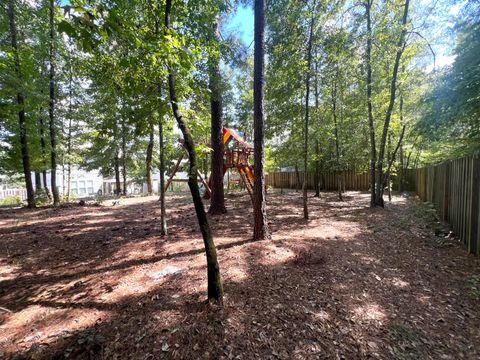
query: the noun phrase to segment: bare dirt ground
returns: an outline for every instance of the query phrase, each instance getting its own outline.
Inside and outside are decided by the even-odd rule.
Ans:
[[[211,218],[225,287],[225,307],[206,303],[206,269],[202,243],[189,195],[168,196],[169,236],[159,238],[159,207],[155,197],[127,199],[115,207],[110,200],[102,206],[74,206],[33,210],[0,210],[0,358],[29,359],[351,359],[480,359],[480,289],[474,283],[480,273],[480,260],[469,255],[454,240],[436,236],[424,213],[426,209],[416,201],[397,196],[383,209],[368,209],[368,193],[348,192],[341,203],[332,192],[310,200],[311,220],[302,220],[301,193],[270,191],[268,200],[269,222],[274,235],[272,240],[251,242],[251,208],[248,195],[229,195],[227,201],[228,215]],[[153,276],[173,266],[182,271],[161,277]]]

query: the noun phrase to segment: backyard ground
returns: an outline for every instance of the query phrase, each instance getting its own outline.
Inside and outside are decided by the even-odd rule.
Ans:
[[[302,220],[301,193],[270,191],[268,195],[268,213],[273,240],[251,242],[252,220],[249,198],[247,194],[229,194],[226,199],[228,214],[211,218],[225,289],[225,307],[206,303],[206,275],[205,256],[189,195],[169,195],[167,199],[169,236],[159,238],[159,207],[155,197],[124,199],[114,206],[110,200],[99,206],[66,206],[61,208],[0,210],[0,358],[29,359],[322,359],[480,359],[480,260],[467,254],[444,227],[435,224],[431,209],[414,199],[397,196],[384,209],[369,209],[367,193],[348,192],[342,202],[332,193],[309,199],[311,220]]]

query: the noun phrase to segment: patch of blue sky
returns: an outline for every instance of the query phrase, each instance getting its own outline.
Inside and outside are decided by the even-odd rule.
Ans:
[[[240,38],[244,44],[244,45],[248,46],[252,43],[253,39],[254,23],[254,18],[253,9],[249,6],[239,5],[234,13],[229,16],[224,23],[222,27],[222,33],[225,35],[232,33],[236,34],[236,36]]]

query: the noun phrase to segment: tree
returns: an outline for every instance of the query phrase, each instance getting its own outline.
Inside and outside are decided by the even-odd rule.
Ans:
[[[383,128],[382,137],[381,136],[376,169],[376,176],[375,181],[377,186],[376,188],[374,205],[384,207],[384,200],[383,200],[385,175],[383,170],[386,144],[390,122],[396,98],[397,80],[401,57],[406,45],[405,43],[405,39],[407,31],[406,26],[408,18],[409,0],[405,0],[402,21],[402,27],[396,48],[396,54],[390,88],[390,97],[385,117]]]
[[[200,194],[197,179],[197,158],[192,136],[188,126],[179,109],[179,103],[176,92],[175,81],[175,75],[170,63],[168,65],[168,78],[170,101],[173,114],[184,138],[184,146],[188,154],[189,162],[189,175],[188,184],[192,197],[199,225],[203,238],[207,261],[208,295],[208,299],[213,299],[221,303],[223,302],[223,288],[217,256],[216,249],[211,231]],[[165,37],[175,35],[170,26],[170,21],[172,5],[172,0],[166,0],[165,9]]]
[[[55,12],[55,0],[49,0],[49,7],[50,40],[49,45],[50,50],[49,63],[49,116],[49,128],[51,147],[51,189],[53,197],[53,202],[54,206],[58,206],[60,202],[58,189],[56,181],[57,159],[56,133],[55,118],[55,58],[56,54],[55,50],[55,24],[54,20]]]
[[[303,189],[303,206],[304,220],[309,218],[308,210],[307,185],[308,172],[307,174],[308,164],[308,134],[309,130],[310,90],[311,65],[312,63],[312,52],[314,32],[315,6],[316,2],[317,1],[313,1],[311,12],[310,28],[309,33],[307,51],[306,55],[307,61],[307,65],[305,79],[305,112],[304,135],[304,164]]]
[[[24,95],[19,89],[17,92],[18,116],[19,121],[20,141],[22,158],[23,170],[27,194],[27,202],[29,208],[35,208],[35,204],[34,191],[31,177],[30,158],[28,144],[28,136],[26,127],[26,123],[24,103]],[[14,0],[9,0],[8,5],[8,14],[10,30],[11,45],[13,53],[15,74],[18,80],[21,81],[22,76],[19,52],[17,40],[17,32],[15,12],[15,4]]]
[[[154,129],[153,120],[149,118],[149,140],[146,152],[146,174],[147,192],[149,195],[153,194],[153,190],[152,169],[153,151],[154,145]]]
[[[226,213],[226,209],[225,205],[223,180],[224,176],[224,155],[223,132],[223,109],[221,87],[220,58],[219,45],[218,47],[220,34],[218,17],[213,22],[213,30],[216,47],[210,52],[209,59],[209,83],[211,103],[211,145],[212,149],[211,164],[211,201],[209,213],[213,215]]]
[[[254,78],[253,82],[254,112],[254,177],[253,196],[254,230],[253,236],[254,240],[270,239],[270,234],[267,221],[264,164],[265,160],[264,145],[265,147],[264,132],[264,60],[265,46],[264,42],[265,32],[265,4],[264,0],[254,0]]]

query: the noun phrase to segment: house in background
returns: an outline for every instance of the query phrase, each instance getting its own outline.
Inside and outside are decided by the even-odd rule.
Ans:
[[[71,182],[70,187],[71,195],[78,198],[93,196],[103,192],[103,177],[96,171],[86,171],[72,166],[71,173]],[[60,196],[66,195],[68,190],[68,173],[60,169],[56,171],[56,184]],[[47,185],[51,190],[51,173],[47,171],[46,179],[47,177]],[[34,188],[36,188],[35,177],[32,172],[32,180]],[[43,177],[41,177],[41,188],[46,187],[43,183]]]

